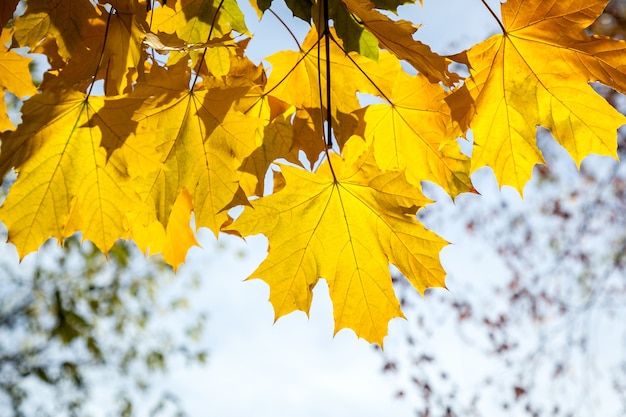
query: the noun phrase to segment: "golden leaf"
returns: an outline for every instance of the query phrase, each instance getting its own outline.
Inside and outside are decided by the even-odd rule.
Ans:
[[[99,14],[91,2],[83,0],[29,0],[24,14],[15,19],[15,38],[20,46],[29,46],[32,50],[44,39],[49,35],[53,36],[56,41],[60,56],[66,60],[70,58],[82,42],[83,30],[83,25],[90,19],[96,18]]]
[[[321,277],[327,280],[333,305],[336,331],[346,327],[354,330],[358,336],[381,345],[386,334],[388,321],[395,317],[403,317],[391,283],[389,263],[396,265],[421,294],[427,287],[443,287],[445,274],[439,262],[438,253],[447,243],[422,226],[415,218],[417,209],[429,202],[416,187],[407,183],[402,172],[396,171],[383,172],[375,165],[372,153],[358,137],[346,143],[344,159],[331,153],[331,164],[327,162],[315,173],[288,166],[281,166],[287,185],[277,193],[254,201],[228,229],[238,231],[245,236],[263,232],[269,239],[269,253],[267,258],[249,278],[262,278],[270,287],[270,300],[275,310],[276,318],[296,310],[308,312],[311,305],[312,289]]]
[[[23,107],[23,122],[17,130],[2,136],[2,151],[0,155],[0,173],[3,175],[14,166],[18,176],[0,210],[0,220],[4,222],[9,230],[9,241],[15,244],[21,257],[35,250],[50,237],[55,237],[60,241],[81,229],[84,238],[92,241],[101,250],[106,252],[116,240],[127,236],[126,213],[138,209],[140,202],[132,188],[122,166],[117,158],[108,158],[105,149],[99,146],[103,133],[101,129],[96,128],[96,113],[105,101],[102,97],[87,97],[81,93],[73,91],[47,91],[28,100]],[[100,121],[100,125],[105,125],[107,121]]]
[[[572,0],[553,1],[531,0],[510,0],[502,4],[503,25],[506,32],[502,35],[496,35],[475,46],[458,58],[467,63],[471,74],[463,88],[449,98],[450,105],[454,110],[453,114],[461,123],[468,124],[474,134],[474,147],[472,155],[472,172],[484,166],[491,166],[500,184],[513,186],[521,192],[531,175],[534,164],[544,163],[535,139],[537,126],[542,126],[550,130],[555,139],[568,151],[578,165],[589,154],[617,156],[616,130],[625,123],[626,119],[593,90],[589,82],[598,81],[626,93],[626,42],[586,35],[585,30],[602,11],[606,1],[584,2]]]
[[[12,30],[4,28],[0,35],[0,132],[14,128],[13,124],[8,116],[4,98],[4,94],[7,90],[19,98],[37,94],[37,90],[33,83],[29,69],[29,65],[31,59],[24,57],[11,50],[7,49],[5,46],[10,40],[12,36]]]
[[[161,154],[160,167],[145,169],[141,160],[137,166],[129,165],[138,191],[144,201],[154,208],[158,219],[166,226],[172,206],[182,190],[186,190],[191,194],[197,227],[207,227],[217,234],[221,225],[227,218],[227,209],[236,205],[247,204],[247,200],[238,183],[240,175],[238,169],[242,163],[256,148],[256,131],[261,128],[259,119],[245,115],[233,109],[234,102],[249,90],[245,87],[226,87],[186,89],[186,82],[183,77],[173,89],[154,86],[145,88],[142,92],[147,98],[137,111],[135,132],[126,141],[125,146],[140,149],[143,143],[150,143]]]
[[[418,186],[422,180],[430,180],[441,186],[453,197],[473,189],[469,176],[469,158],[461,153],[456,141],[459,131],[452,122],[449,109],[443,100],[446,94],[439,85],[430,83],[423,76],[411,76],[399,70],[390,98],[391,103],[371,105],[358,112],[361,119],[360,133],[369,143],[373,143],[377,165],[384,170],[406,170],[407,179]]]

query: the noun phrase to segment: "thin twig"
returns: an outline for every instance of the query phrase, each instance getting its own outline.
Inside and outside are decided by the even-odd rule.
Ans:
[[[203,63],[204,63],[206,54],[209,47],[208,46],[204,48],[200,58],[194,79],[190,86],[191,91],[199,78]],[[221,0],[219,3],[214,15],[211,23],[211,27],[208,34],[206,42],[208,44],[211,38],[216,22],[218,16],[220,12],[224,2],[224,0]]]
[[[503,24],[497,15],[488,4],[486,1],[487,0],[481,0],[484,5],[497,22],[501,28],[503,33],[506,34],[507,32]]]
[[[290,28],[283,20],[273,9],[269,8],[268,11],[281,23],[291,36],[297,45],[299,50],[302,51],[302,48],[297,38]]]
[[[104,39],[100,55],[100,59],[92,78],[92,81],[86,94],[86,100],[90,97],[94,84],[96,80],[97,74],[101,66],[105,51],[106,44],[108,36],[108,32],[109,30],[111,17],[116,10],[112,8],[107,17],[106,27],[105,28]]]

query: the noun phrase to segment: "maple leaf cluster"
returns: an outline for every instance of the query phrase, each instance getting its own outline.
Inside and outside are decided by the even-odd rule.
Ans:
[[[585,30],[603,10],[607,0],[509,0],[501,6],[500,33],[455,56],[443,57],[412,37],[417,26],[392,17],[404,0],[360,0],[286,1],[295,16],[310,23],[310,32],[295,51],[279,51],[266,58],[266,65],[253,63],[246,54],[251,36],[236,0],[105,0],[29,0],[23,13],[13,18],[17,0],[3,2],[0,17],[3,28],[0,61],[0,88],[24,100],[21,122],[15,129],[4,108],[0,108],[0,174],[18,173],[0,212],[9,237],[21,256],[36,250],[50,236],[61,241],[78,231],[105,253],[119,239],[133,239],[144,252],[159,253],[176,269],[195,242],[195,228],[241,235],[265,234],[269,241],[268,257],[251,276],[268,282],[276,318],[295,310],[310,311],[312,290],[321,277],[328,282],[334,310],[335,329],[350,328],[365,339],[382,345],[389,319],[403,316],[389,274],[389,263],[397,267],[421,294],[429,287],[443,287],[445,275],[438,254],[447,243],[416,220],[416,212],[430,202],[420,191],[423,180],[437,184],[453,197],[473,190],[470,173],[490,165],[500,183],[522,190],[536,163],[544,163],[535,140],[537,125],[548,129],[579,164],[589,153],[616,156],[616,131],[626,119],[595,92],[589,82],[600,82],[622,93],[626,93],[626,42],[586,34]],[[16,46],[45,56],[50,66],[38,87],[33,84],[28,59],[13,50]],[[252,2],[260,18],[273,13],[271,0]],[[471,133],[473,138],[471,157],[461,151],[458,141]],[[449,70],[450,63],[465,64],[470,73],[466,78]],[[377,104],[363,105],[360,94],[377,97]],[[243,213],[233,220],[228,213],[242,205]]]

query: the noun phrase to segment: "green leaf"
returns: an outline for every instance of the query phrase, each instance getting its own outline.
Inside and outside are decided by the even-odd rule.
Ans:
[[[292,12],[294,16],[299,18],[309,23],[312,17],[311,9],[313,5],[312,1],[308,0],[286,0],[286,5]]]
[[[355,51],[362,55],[375,61],[378,61],[379,51],[379,44],[377,38],[356,21],[352,14],[350,14],[342,3],[336,0],[331,0],[329,8],[329,13],[334,22],[334,27],[338,36],[342,39],[344,48],[348,52]]]

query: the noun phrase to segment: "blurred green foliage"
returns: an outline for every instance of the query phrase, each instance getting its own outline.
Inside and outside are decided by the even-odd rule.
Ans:
[[[178,294],[190,290],[179,287],[193,284],[173,275],[171,269],[155,258],[146,258],[133,246],[122,241],[111,251],[107,259],[90,243],[81,243],[78,236],[74,236],[61,247],[51,240],[36,254],[19,263],[13,247],[0,244],[0,417],[44,416],[133,415],[138,401],[142,401],[142,409],[146,411],[145,396],[149,396],[155,403],[149,407],[151,415],[184,415],[177,399],[165,390],[159,394],[154,394],[155,374],[166,372],[171,363],[182,361],[205,362],[206,352],[198,348],[191,349],[202,333],[204,314],[187,311],[188,302]]]

